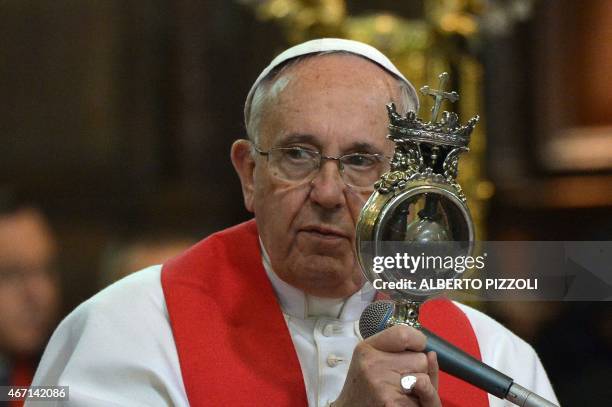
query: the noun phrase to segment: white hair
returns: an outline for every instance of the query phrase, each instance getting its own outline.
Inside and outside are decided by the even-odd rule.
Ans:
[[[363,56],[347,51],[342,50],[336,51],[332,50],[302,55],[284,62],[273,69],[262,79],[252,93],[252,97],[248,98],[245,104],[244,114],[245,126],[249,139],[256,144],[259,142],[259,134],[258,130],[262,114],[262,109],[265,101],[272,96],[276,95],[282,91],[289,82],[289,79],[282,76],[282,73],[289,68],[309,58],[323,55],[334,54],[354,55],[373,63],[377,63]],[[418,110],[418,98],[414,91],[414,88],[403,79],[385,69],[385,71],[396,79],[399,91],[399,100],[396,100],[398,112],[404,115],[410,111],[414,111]]]

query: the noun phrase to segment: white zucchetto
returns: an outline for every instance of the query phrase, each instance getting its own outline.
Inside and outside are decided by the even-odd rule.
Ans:
[[[411,82],[407,80],[392,62],[382,53],[377,49],[367,44],[352,40],[333,38],[325,38],[307,41],[292,47],[284,51],[272,60],[272,61],[260,74],[252,86],[247,96],[245,106],[245,121],[248,122],[250,105],[255,92],[258,86],[275,68],[289,60],[305,55],[324,52],[346,52],[361,56],[375,63],[399,79],[405,82],[409,90],[409,98],[416,110],[418,110],[419,103],[417,94],[415,89]]]

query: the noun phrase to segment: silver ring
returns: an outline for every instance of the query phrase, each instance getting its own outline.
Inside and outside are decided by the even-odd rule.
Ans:
[[[406,375],[401,377],[400,382],[400,386],[402,390],[405,394],[409,394],[412,390],[417,381],[417,377],[413,375]]]

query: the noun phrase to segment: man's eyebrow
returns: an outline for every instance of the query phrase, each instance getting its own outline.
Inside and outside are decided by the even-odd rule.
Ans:
[[[380,149],[369,143],[365,142],[355,142],[350,145],[348,149],[345,150],[345,153],[358,153],[356,152],[362,153],[377,154],[381,154],[383,153]]]
[[[277,141],[276,146],[284,146],[295,143],[299,143],[310,144],[320,149],[321,145],[320,140],[316,137],[310,134],[296,133],[292,133],[282,137]],[[342,154],[362,153],[377,154],[383,154],[382,150],[367,142],[353,142],[346,148],[342,150]]]
[[[316,137],[310,134],[292,133],[281,137],[276,144],[280,146],[295,143],[302,143],[311,144],[315,146],[319,147],[319,143],[316,138]]]

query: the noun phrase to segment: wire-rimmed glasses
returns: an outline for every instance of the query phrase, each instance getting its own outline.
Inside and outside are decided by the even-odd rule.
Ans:
[[[293,182],[301,182],[310,181],[316,174],[320,168],[323,160],[332,160],[337,162],[339,171],[345,184],[359,191],[365,192],[373,191],[374,184],[389,167],[389,158],[382,154],[370,153],[352,153],[336,157],[326,156],[316,150],[296,146],[286,147],[275,147],[265,151],[253,144],[255,151],[268,159],[269,168],[272,174],[280,179]]]

